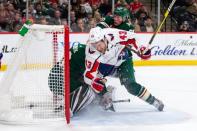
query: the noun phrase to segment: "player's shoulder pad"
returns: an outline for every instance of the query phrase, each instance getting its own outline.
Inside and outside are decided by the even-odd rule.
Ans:
[[[112,16],[107,16],[103,18],[102,18],[101,22],[98,23],[97,26],[103,28],[109,28],[112,24],[113,26],[113,21],[114,21]]]
[[[129,30],[134,30],[134,25],[131,24],[127,22],[126,25],[128,26]]]

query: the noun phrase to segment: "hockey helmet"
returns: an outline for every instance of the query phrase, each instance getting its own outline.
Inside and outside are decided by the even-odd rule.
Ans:
[[[114,15],[117,15],[122,17],[123,21],[127,21],[125,20],[129,19],[130,15],[129,10],[127,8],[120,6],[121,7],[117,7],[114,11]]]
[[[95,43],[100,41],[100,40],[104,39],[104,35],[101,28],[99,27],[94,27],[96,28],[92,28],[89,33],[89,35],[88,42],[91,43]]]

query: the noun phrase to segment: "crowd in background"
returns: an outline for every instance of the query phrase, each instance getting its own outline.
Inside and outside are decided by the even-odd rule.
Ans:
[[[173,13],[174,13],[173,15],[174,17],[177,22],[177,31],[190,32],[196,32],[197,30],[197,0],[178,0],[174,8]]]
[[[71,32],[88,32],[93,27],[95,27],[98,22],[102,21],[104,17],[108,15],[112,15],[112,0],[71,0],[70,22]],[[28,18],[32,20],[34,23],[48,25],[68,25],[67,17],[68,19],[68,0],[29,0]],[[26,19],[26,0],[0,0],[0,32],[17,32],[21,27]],[[145,6],[140,0],[115,0],[115,8],[119,6],[123,6],[129,10],[130,14],[130,19],[128,19],[128,22],[134,25],[136,32],[151,32],[155,31],[156,24],[154,18],[151,16],[151,12],[149,11],[149,7]],[[177,5],[174,11],[176,14],[176,11],[180,14],[175,17],[178,23],[177,31],[197,31],[196,23],[197,19],[196,14],[197,16],[197,4],[196,0],[189,0],[193,1],[190,6],[184,7],[186,6]],[[189,24],[189,30],[185,30],[185,25]],[[184,16],[180,11],[185,12]]]

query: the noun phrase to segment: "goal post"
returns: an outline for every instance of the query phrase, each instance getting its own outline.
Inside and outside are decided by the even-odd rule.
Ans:
[[[68,82],[65,82],[65,105],[69,105],[69,106],[65,106],[65,113],[67,124],[71,123],[70,122],[70,95],[69,96],[70,92],[70,67],[69,58],[70,60],[69,55],[70,55],[69,52],[70,46],[69,48],[69,29],[67,26],[65,29],[65,33],[68,37],[64,37],[65,40],[64,40],[66,44],[65,45],[64,52],[68,52],[66,53],[64,53],[64,57],[66,62],[65,61],[64,68],[65,66],[64,77],[65,75],[64,79],[66,80],[63,80]]]
[[[68,124],[70,121],[70,100],[69,96],[70,90],[70,81],[69,54],[69,28],[64,26],[59,25],[43,25],[33,24],[30,28],[26,35],[20,39],[17,43],[17,50],[13,53],[11,58],[7,64],[7,69],[4,74],[0,82],[0,121],[2,122],[18,124],[29,123],[39,123],[44,122],[62,120],[66,120]]]

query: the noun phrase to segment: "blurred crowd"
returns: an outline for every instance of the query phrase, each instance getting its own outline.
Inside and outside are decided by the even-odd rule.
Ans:
[[[98,23],[107,15],[112,15],[112,0],[71,0],[71,7],[70,16],[71,24],[70,22],[72,32],[87,32]],[[68,0],[34,0],[29,2],[28,18],[34,20],[34,23],[40,24],[55,25],[67,25],[68,11]],[[3,0],[0,4],[0,17],[1,31],[15,32],[19,30],[26,18],[26,2],[22,0]],[[138,0],[117,0],[114,7],[123,6],[129,10],[131,15],[130,19],[127,21],[135,26],[135,31],[139,32],[143,31],[144,32],[150,32],[154,31],[155,25],[154,27],[153,21],[149,14],[146,7]]]
[[[174,15],[175,20],[176,18],[177,24],[177,31],[190,32],[196,32],[197,30],[197,0],[178,0],[175,6],[173,11]]]
[[[108,15],[112,15],[112,0],[71,0],[70,22],[71,32],[88,32],[91,28],[96,26],[96,24],[100,22]],[[68,25],[68,0],[29,0],[28,18],[32,20],[34,23],[48,25]],[[26,19],[26,0],[0,0],[0,32],[17,32],[21,27]],[[122,6],[128,9],[130,13],[130,17],[127,21],[134,26],[136,32],[151,32],[155,31],[156,24],[149,10],[149,7],[145,6],[140,0],[115,0],[115,7]],[[196,19],[196,0],[191,6],[185,9],[179,8],[175,11],[183,10],[189,12],[194,12],[195,16],[195,21]],[[187,20],[183,20],[181,15],[181,17],[176,18],[179,23],[180,27],[177,31],[182,31],[184,28],[180,26],[189,23],[193,24]],[[191,30],[196,32],[196,24],[194,20],[194,29]]]
[[[176,30],[174,31],[183,32],[196,32],[197,30],[197,0],[177,0],[174,6],[174,7],[171,12],[172,17],[176,24]],[[171,1],[172,0],[162,0],[162,1],[166,7],[166,9],[169,5]]]

